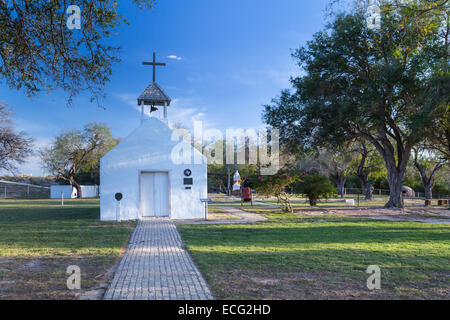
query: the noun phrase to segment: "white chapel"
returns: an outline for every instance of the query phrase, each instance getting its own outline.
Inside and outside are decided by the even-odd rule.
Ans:
[[[204,205],[200,200],[207,198],[207,159],[188,142],[184,141],[168,126],[168,108],[172,100],[155,81],[155,66],[164,64],[155,62],[155,54],[152,63],[143,63],[149,65],[153,65],[153,81],[138,98],[138,104],[142,109],[140,126],[101,159],[100,164],[100,200],[101,220],[105,221],[142,219],[148,217],[166,217],[172,219],[199,219],[204,218]],[[162,119],[155,117],[148,116],[144,108],[149,108],[150,114],[163,108],[163,114]],[[181,162],[176,150],[182,150],[184,154]],[[192,161],[195,159],[202,159],[202,161]]]

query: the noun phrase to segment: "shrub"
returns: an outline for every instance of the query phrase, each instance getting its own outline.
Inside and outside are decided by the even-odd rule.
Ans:
[[[319,199],[327,199],[333,196],[336,196],[337,192],[335,188],[329,179],[322,175],[316,172],[311,173],[307,174],[303,177],[303,183],[297,184],[297,192],[304,194],[308,197],[311,206],[316,206]]]
[[[281,172],[277,174],[272,176],[259,176],[255,178],[250,179],[246,177],[244,184],[248,184],[252,185],[256,192],[260,195],[266,197],[272,197],[272,196],[277,198],[278,204],[282,205],[282,211],[285,212],[293,212],[293,211],[288,194],[286,193],[286,189],[294,183],[300,181],[301,175],[292,173],[285,173]]]

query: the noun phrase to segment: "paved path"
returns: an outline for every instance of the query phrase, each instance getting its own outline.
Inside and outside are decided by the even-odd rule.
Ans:
[[[114,278],[104,297],[107,300],[205,300],[214,299],[204,279],[187,252],[183,247],[182,241],[174,223],[164,218],[153,218],[140,221],[135,229],[124,257],[121,261]]]
[[[271,204],[256,200],[254,200],[253,203],[253,205],[257,205],[270,207],[275,208],[279,208],[279,206],[277,205]],[[234,199],[240,203],[241,202],[241,198],[239,197],[233,197]]]
[[[240,218],[239,220],[228,220],[206,221],[197,221],[181,220],[174,222],[179,225],[184,224],[232,224],[253,223],[267,220],[267,218],[260,214],[258,214],[247,212],[235,207],[224,207],[226,206],[221,207],[217,206],[216,208],[220,209],[229,214],[236,216]]]
[[[267,203],[259,201],[254,201],[253,203],[254,205],[258,205],[274,208],[279,208],[279,206],[277,205]]]

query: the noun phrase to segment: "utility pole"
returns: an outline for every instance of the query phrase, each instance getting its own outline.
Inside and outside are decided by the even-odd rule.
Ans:
[[[230,168],[228,164],[227,165],[228,181],[227,188],[227,192],[228,196],[231,196],[231,191],[230,193],[231,188],[230,173]]]

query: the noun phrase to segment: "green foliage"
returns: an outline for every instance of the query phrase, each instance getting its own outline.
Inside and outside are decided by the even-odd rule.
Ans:
[[[356,171],[357,174],[366,176],[369,178],[375,178],[386,176],[386,170],[384,164],[383,158],[376,150],[373,146],[362,139],[358,139],[352,146],[352,150],[355,154],[355,157],[353,159],[353,166],[358,169]]]
[[[285,172],[279,172],[278,174],[270,176],[263,176],[253,177],[252,179],[246,178],[243,184],[250,183],[258,194],[259,195],[265,197],[276,197],[279,204],[281,204],[283,208],[282,211],[287,212],[291,212],[293,211],[288,194],[286,192],[287,188],[293,184],[302,180],[300,174]]]
[[[208,192],[217,192],[226,193],[227,191],[228,175],[227,166],[220,164],[208,164]],[[255,165],[249,165],[238,165],[237,168],[241,176],[242,177],[253,176],[257,174],[259,170]],[[237,166],[230,166],[230,180],[231,186],[233,183],[233,176]]]
[[[432,195],[446,195],[450,196],[450,168],[448,165],[443,167],[434,175],[433,182],[431,185]],[[404,185],[408,186],[417,192],[425,193],[425,187],[419,171],[416,166],[414,166],[413,160],[412,160],[405,175],[404,181]],[[436,159],[426,157],[419,160],[419,162],[422,166],[428,176],[429,176],[431,171],[436,166]]]
[[[39,152],[45,169],[51,174],[73,185],[78,189],[80,183],[78,178],[84,174],[89,174],[94,182],[98,181],[99,165],[100,158],[115,146],[121,140],[113,138],[109,128],[105,125],[100,123],[90,123],[85,126],[83,131],[75,130],[68,130],[57,136],[52,144]],[[78,190],[79,195],[80,197],[80,190]]]
[[[46,1],[28,0],[10,1],[0,1],[0,80],[5,82],[12,88],[25,91],[29,95],[34,95],[43,90],[61,89],[69,93],[68,103],[81,91],[89,91],[92,100],[99,101],[103,96],[102,92],[105,85],[110,79],[113,64],[119,61],[118,52],[119,48],[110,45],[110,37],[121,24],[128,21],[119,13],[119,2],[115,0],[75,0],[70,2],[58,0]],[[69,15],[65,14],[69,5],[78,5],[81,9],[81,30],[69,30],[66,25]],[[152,7],[154,1],[148,0],[133,0],[134,4],[143,9]]]
[[[337,14],[326,29],[314,35],[313,39],[293,54],[302,70],[302,75],[292,80],[293,91],[282,91],[281,96],[265,107],[264,119],[267,124],[280,129],[281,141],[284,145],[302,145],[306,148],[331,145],[340,145],[359,137],[371,143],[383,158],[388,174],[391,196],[388,206],[402,207],[401,184],[408,163],[412,148],[422,140],[433,123],[443,117],[443,111],[448,107],[450,76],[448,70],[449,32],[449,20],[442,8],[418,13],[407,6],[393,7],[383,1],[381,30],[369,30],[362,12],[355,10],[347,14]]]
[[[450,161],[450,104],[446,105],[448,106],[444,106],[435,112],[443,114],[443,117],[435,119],[433,122],[433,124],[426,128],[426,133],[427,139],[426,143],[427,147],[437,152],[441,158],[447,161]]]
[[[448,176],[446,181],[445,178],[442,178],[436,181],[433,189],[433,193],[437,194],[442,195],[450,196],[450,183]],[[450,177],[450,172],[447,171],[447,173]]]
[[[311,206],[316,206],[319,199],[327,199],[331,197],[336,196],[337,192],[335,188],[329,179],[322,175],[316,172],[311,172],[311,173],[304,175],[302,183],[296,183],[294,190],[297,193],[305,194],[308,198]]]
[[[427,149],[426,145],[422,144],[417,147],[413,149],[414,153],[411,161],[413,166],[417,169],[420,179],[421,180],[425,190],[425,195],[426,199],[432,199],[432,190],[434,187],[436,180],[443,174],[449,174],[444,169],[446,168],[448,163],[443,158],[437,157],[435,151]]]
[[[352,173],[347,177],[346,184],[346,188],[359,189],[361,188],[361,181],[359,177],[356,174]]]

